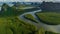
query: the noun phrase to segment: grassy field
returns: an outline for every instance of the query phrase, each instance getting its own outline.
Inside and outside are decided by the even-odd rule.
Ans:
[[[37,17],[38,15],[39,20],[40,20],[44,23],[51,25],[56,25],[60,24],[60,13],[52,12],[43,12],[39,13],[36,13]]]
[[[0,34],[31,34],[29,33],[34,34],[35,32],[36,30],[37,32],[37,28],[33,25],[27,23],[23,21],[18,19],[18,17],[0,17]]]
[[[59,33],[55,33],[48,31],[46,31],[45,34],[57,34]]]
[[[37,18],[34,18],[34,16],[30,14],[28,14],[24,15],[25,18],[32,21],[36,23],[37,23],[39,22],[35,19]]]

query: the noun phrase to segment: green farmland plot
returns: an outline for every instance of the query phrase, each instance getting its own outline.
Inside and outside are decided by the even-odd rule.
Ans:
[[[37,21],[35,17],[34,19],[34,16],[30,14],[27,14],[23,16],[25,17],[25,18],[34,22],[38,23],[38,21]]]
[[[60,24],[60,13],[52,12],[43,12],[39,13],[36,13],[36,17],[37,15],[39,19],[40,20],[44,23],[52,25],[56,25]]]

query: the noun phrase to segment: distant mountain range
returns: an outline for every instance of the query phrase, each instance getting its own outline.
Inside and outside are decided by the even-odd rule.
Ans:
[[[42,4],[41,2],[40,8],[44,11],[60,11],[60,3],[59,2],[53,3],[55,2],[43,2]]]
[[[40,5],[42,3],[38,2],[0,2],[0,6],[4,5],[2,4],[5,3],[9,5],[13,5],[17,3],[25,5]]]
[[[40,4],[40,2],[18,2],[20,3],[24,4],[27,3],[35,3]],[[5,3],[12,4],[18,3],[16,2],[0,2],[0,4],[1,4]]]

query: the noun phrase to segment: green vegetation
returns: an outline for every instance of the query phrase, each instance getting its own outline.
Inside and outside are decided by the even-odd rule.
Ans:
[[[37,8],[28,9],[24,10],[26,9],[19,9],[27,6],[23,6],[18,4],[11,7],[10,7],[6,4],[4,3],[2,6],[2,10],[0,12],[0,34],[47,34],[42,27],[39,29],[35,26],[24,21],[17,17],[20,15],[26,12],[37,10]],[[30,14],[28,14],[24,16],[26,18],[37,23],[38,23],[36,19]],[[18,9],[16,9],[17,6]],[[48,33],[50,33],[49,31]],[[53,34],[54,34],[54,33],[53,32]]]
[[[34,22],[38,23],[38,22],[34,17],[34,16],[30,14],[27,14],[23,16],[25,17],[25,18]]]
[[[37,27],[31,24],[27,23],[24,21],[18,18],[19,15],[25,12],[33,10],[33,9],[24,10],[16,9],[16,7],[15,6],[11,7],[10,7],[6,4],[4,3],[2,7],[2,10],[0,12],[0,34],[38,34],[36,33],[40,34],[41,32],[43,34],[41,31],[42,27],[39,31],[37,28]],[[35,9],[34,8],[34,10],[35,10]],[[44,33],[45,33],[45,32],[44,31]],[[40,32],[40,33],[39,33],[39,32]]]
[[[4,3],[2,6],[2,10],[0,12],[0,16],[15,16],[20,15],[26,12],[37,10],[37,8],[27,9],[18,9],[20,8],[24,7],[23,8],[28,6],[21,6],[23,5],[16,7],[18,8],[17,10],[15,5],[11,7],[10,7],[6,4]]]
[[[46,34],[44,28],[41,27],[38,31],[37,34]]]
[[[0,34],[31,34],[29,33],[34,34],[35,32],[36,30],[37,32],[37,28],[34,26],[25,22],[21,20],[20,21],[18,17],[0,17]]]
[[[51,25],[56,25],[60,24],[60,13],[52,12],[43,12],[39,13],[36,13],[37,17],[38,15],[39,20],[40,20],[44,23]]]
[[[59,33],[55,33],[48,31],[46,31],[45,34],[57,34]]]

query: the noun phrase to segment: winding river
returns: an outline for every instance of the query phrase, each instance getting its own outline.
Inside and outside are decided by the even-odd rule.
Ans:
[[[35,15],[36,12],[41,12],[43,10],[39,9],[41,10],[37,10],[32,12],[27,12],[19,16],[19,18],[25,21],[38,27],[38,30],[41,26],[46,30],[44,31],[49,31],[57,33],[60,33],[60,25],[49,25],[45,24],[38,20],[38,19]],[[40,22],[39,23],[35,23],[31,21],[24,18],[23,16],[27,14],[29,14],[33,15],[36,20]]]

